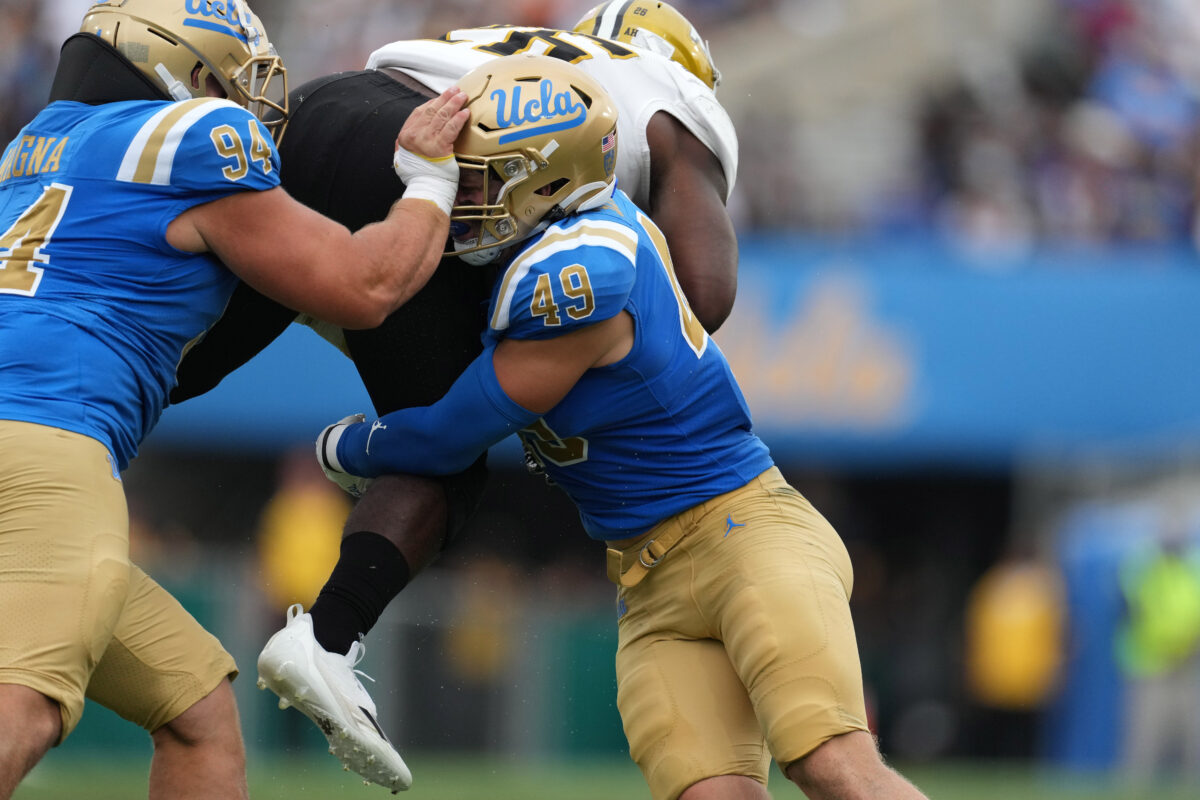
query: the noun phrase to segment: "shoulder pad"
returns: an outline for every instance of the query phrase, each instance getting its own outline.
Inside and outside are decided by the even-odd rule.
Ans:
[[[228,100],[213,98],[200,98],[167,105],[146,119],[131,141],[123,156],[117,175],[117,180],[174,187],[192,192],[208,190],[267,189],[279,184],[279,157],[273,141],[266,129],[249,111]]]
[[[550,337],[615,316],[624,308],[636,276],[638,237],[636,230],[613,215],[587,214],[553,226],[537,238],[513,260],[500,280],[490,323],[491,328],[511,338],[533,339]]]

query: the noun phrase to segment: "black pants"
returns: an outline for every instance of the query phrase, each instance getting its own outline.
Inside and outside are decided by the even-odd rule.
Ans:
[[[391,167],[396,135],[412,110],[429,98],[377,71],[356,71],[316,78],[294,90],[289,97],[290,119],[280,150],[282,187],[297,200],[354,230],[384,218],[405,188]],[[453,258],[444,260],[426,286],[376,329],[346,332],[347,346],[377,414],[436,402],[479,352],[494,272]],[[235,292],[223,317],[187,355],[178,369],[178,385],[170,396],[174,404],[205,392],[279,336],[297,314],[242,283]],[[453,533],[478,501],[485,477],[482,457],[467,473],[447,480]]]

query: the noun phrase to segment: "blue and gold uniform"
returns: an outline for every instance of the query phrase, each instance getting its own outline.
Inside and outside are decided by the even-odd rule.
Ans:
[[[486,339],[493,347],[501,338],[534,339],[557,336],[627,311],[633,318],[636,332],[632,352],[615,364],[588,370],[556,407],[519,433],[551,479],[567,492],[579,508],[586,531],[595,539],[614,540],[642,534],[656,523],[698,503],[742,486],[772,465],[766,446],[752,433],[750,412],[722,353],[693,316],[674,277],[664,238],[647,216],[619,191],[609,206],[556,224],[517,255],[496,285]]]
[[[576,502],[588,534],[597,540],[618,540],[642,534],[658,522],[700,502],[742,486],[773,464],[765,444],[752,433],[750,413],[723,355],[692,314],[674,277],[662,233],[622,192],[603,208],[559,221],[522,247],[495,284],[482,356],[442,404],[385,415],[376,428],[350,428],[338,444],[337,457],[350,473],[371,476],[389,472],[451,472],[509,431],[486,432],[464,424],[454,404],[476,390],[475,371],[488,368],[494,348],[503,338],[536,339],[560,336],[627,311],[634,318],[636,334],[632,351],[617,363],[588,371],[553,410],[533,421],[487,387],[488,401],[519,433],[546,471]],[[439,431],[440,437],[420,436],[426,431]]]
[[[168,224],[186,209],[239,191],[268,189],[278,185],[279,164],[274,145],[262,124],[244,109],[227,100],[201,98],[179,103],[140,101],[91,106],[70,102],[53,103],[37,116],[5,150],[0,167],[0,283],[0,372],[5,378],[0,399],[0,419],[20,420],[61,428],[94,438],[108,446],[123,470],[160,415],[185,348],[220,316],[237,279],[211,255],[178,252],[164,238]]]
[[[140,100],[92,105],[61,100],[46,107],[4,151],[0,164],[0,570],[0,616],[13,622],[0,646],[0,683],[25,685],[58,702],[62,718],[61,741],[78,723],[86,695],[153,732],[202,699],[236,669],[232,657],[175,600],[129,560],[128,513],[119,474],[159,418],[185,348],[220,316],[237,280],[214,256],[178,251],[166,241],[167,226],[186,209],[242,191],[277,187],[280,161],[264,126],[248,111],[225,99],[199,98],[179,102]]]
[[[831,525],[783,478],[753,428],[747,406],[724,357],[694,318],[674,277],[663,236],[620,190],[607,205],[554,223],[520,248],[494,286],[483,352],[439,402],[346,427],[333,447],[339,470],[363,477],[395,472],[449,474],[510,432],[518,432],[536,461],[575,501],[589,536],[608,542],[608,575],[618,586],[618,705],[629,744],[656,800],[674,798],[695,782],[718,775],[746,775],[765,783],[771,757],[785,767],[837,734],[868,730],[860,667],[849,605],[853,571],[845,547]],[[493,353],[501,340],[555,338],[625,311],[633,318],[634,342],[623,359],[587,370],[554,408],[538,416],[505,396],[494,374]]]

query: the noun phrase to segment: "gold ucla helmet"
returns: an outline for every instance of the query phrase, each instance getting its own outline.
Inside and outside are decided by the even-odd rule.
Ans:
[[[615,187],[617,110],[609,95],[593,78],[565,61],[541,55],[521,54],[493,59],[471,71],[458,82],[468,97],[469,119],[455,142],[455,156],[463,172],[459,195],[450,217],[456,255],[487,251],[470,262],[485,263],[504,247],[526,239],[569,214],[601,206],[611,198]],[[469,182],[469,170],[483,177],[478,203],[465,204],[461,187]]]
[[[720,74],[715,65],[707,42],[701,38],[694,26],[678,11],[667,3],[653,0],[610,0],[594,7],[575,25],[573,31],[630,44],[672,59],[715,90],[720,82]]]
[[[287,119],[286,70],[258,19],[242,0],[108,0],[94,4],[84,16],[79,32],[93,34],[116,48],[125,58],[176,101],[205,96],[209,75],[219,83],[227,97],[250,111],[280,135]]]

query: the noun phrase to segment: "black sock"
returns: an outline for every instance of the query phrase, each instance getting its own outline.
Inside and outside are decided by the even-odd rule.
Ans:
[[[346,654],[353,642],[358,640],[372,628],[389,602],[405,587],[411,576],[411,569],[402,553],[390,540],[374,532],[362,531],[350,534],[343,538],[338,562],[310,610],[316,640],[326,651]]]

